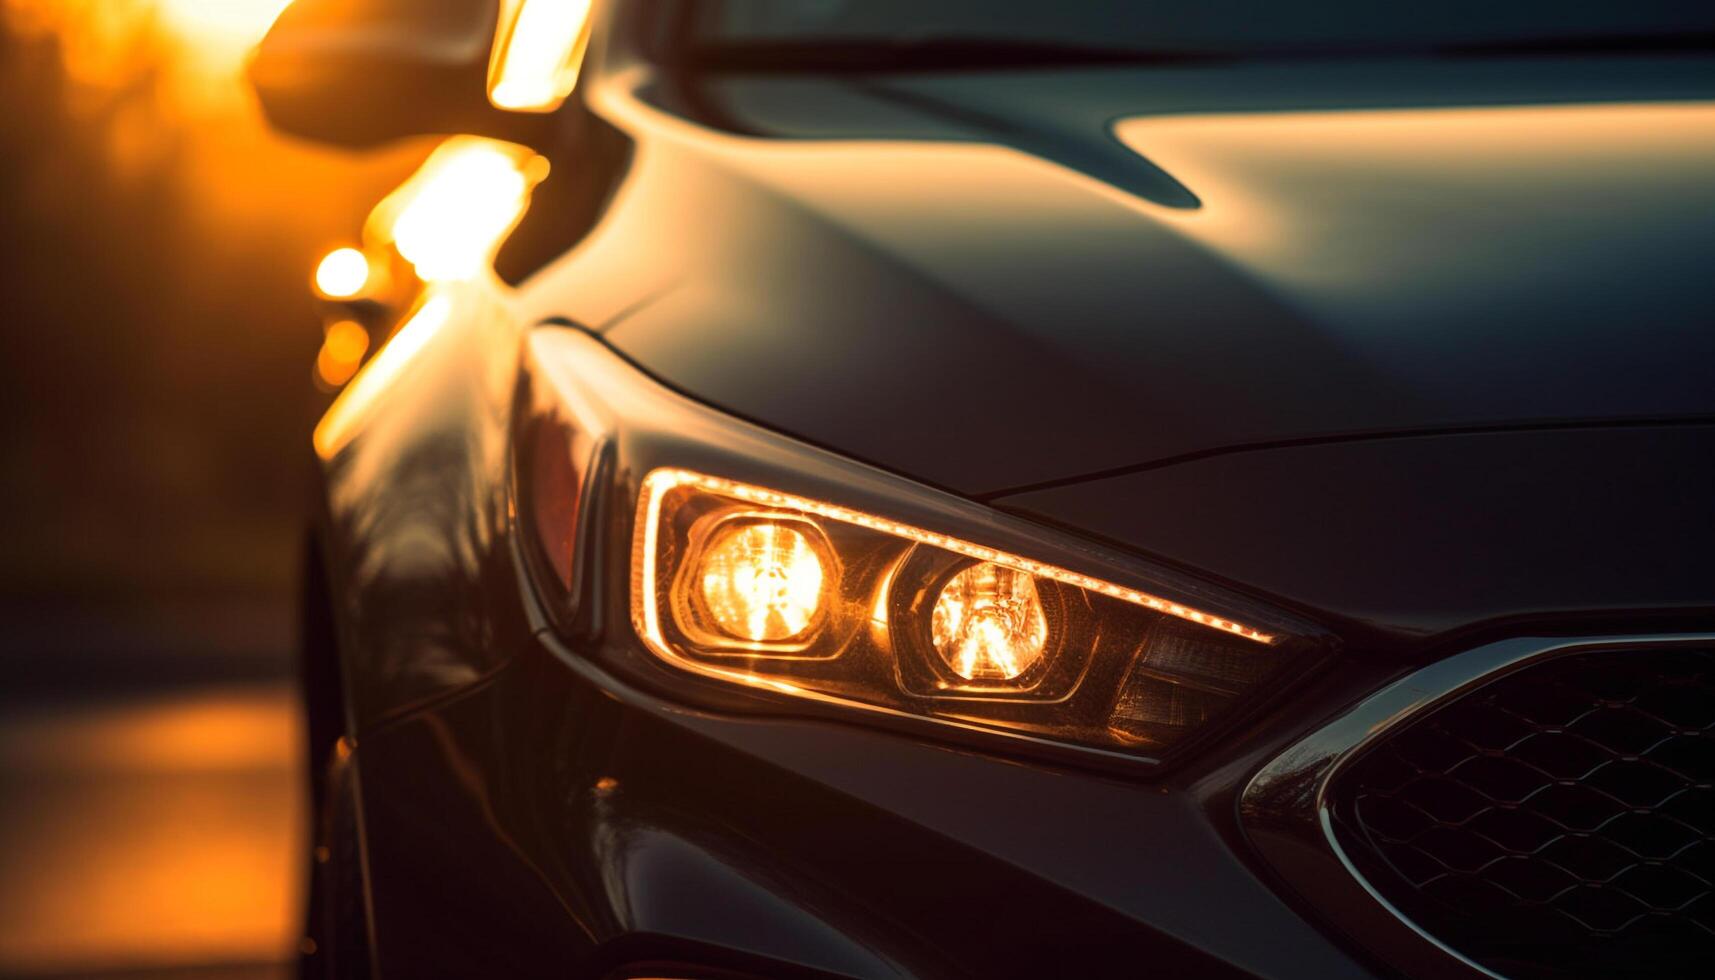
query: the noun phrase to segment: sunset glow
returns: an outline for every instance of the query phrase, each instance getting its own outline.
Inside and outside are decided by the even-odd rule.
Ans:
[[[24,36],[57,35],[68,75],[78,83],[102,86],[119,85],[148,71],[164,72],[167,85],[192,103],[222,102],[241,96],[236,80],[247,56],[292,0],[0,0],[0,7],[13,30]]]

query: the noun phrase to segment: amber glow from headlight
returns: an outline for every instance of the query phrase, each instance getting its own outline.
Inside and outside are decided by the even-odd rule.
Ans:
[[[557,108],[575,87],[589,38],[591,15],[591,0],[508,0],[503,8],[490,66],[489,97],[494,106],[505,110],[544,112]]]
[[[1291,655],[1277,635],[1040,561],[857,510],[714,476],[670,468],[653,470],[642,481],[633,540],[631,611],[638,636],[658,659],[683,670],[728,682],[764,687],[803,699],[1134,754],[1164,751],[1262,685]],[[992,527],[979,509],[946,519],[997,538],[1029,544],[1034,533],[1024,527]],[[1088,560],[1118,570],[1112,560],[1095,553]]]
[[[688,706],[728,712],[854,720],[928,737],[1035,753],[1094,752],[1121,764],[1158,762],[1189,747],[1327,657],[1334,639],[1291,616],[1172,569],[737,422],[626,372],[617,354],[582,331],[546,326],[529,333],[523,368],[527,389],[516,405],[517,516],[534,539],[569,543],[575,574],[558,574],[547,547],[523,555],[540,607],[568,642],[595,626],[589,611],[612,610],[611,569],[628,556],[630,579],[623,591],[633,640],[612,634],[594,650],[567,648]],[[573,418],[599,441],[536,437],[546,429],[559,433]],[[541,472],[568,464],[589,478],[539,481]],[[543,508],[537,490],[584,506]],[[713,475],[731,469],[757,482]]]
[[[1278,637],[1250,626],[1163,598],[1031,559],[835,505],[724,479],[680,470],[662,469],[651,472],[644,482],[640,517],[646,541],[641,542],[645,577],[653,579],[654,571],[648,565],[653,559],[661,501],[674,487],[689,485],[765,507],[798,511],[924,544],[979,561],[1005,565],[1040,578],[1071,585],[1265,645],[1273,645]],[[646,605],[646,636],[660,637],[652,602]]]
[[[962,570],[943,587],[932,610],[931,634],[934,647],[952,670],[967,680],[1014,680],[1041,661],[1048,638],[1047,620],[1031,574],[985,561]]]
[[[701,595],[714,625],[731,637],[758,642],[777,642],[794,638],[805,632],[823,604],[824,572],[821,559],[804,534],[782,523],[764,522],[722,529],[701,557],[696,577]]]

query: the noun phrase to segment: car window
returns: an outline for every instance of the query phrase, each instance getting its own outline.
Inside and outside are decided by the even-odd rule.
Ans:
[[[880,0],[691,0],[688,16],[692,44],[702,47],[789,42],[910,42],[960,40],[1133,48],[1145,51],[1192,51],[1240,55],[1328,48],[1388,51],[1552,40],[1562,42],[1665,40],[1683,44],[1715,30],[1715,3],[1708,0],[1336,0]]]

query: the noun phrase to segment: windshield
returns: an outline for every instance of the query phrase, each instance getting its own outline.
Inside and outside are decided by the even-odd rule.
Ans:
[[[1715,31],[1715,0],[1427,0],[1399,3],[1378,0],[877,0],[692,0],[673,11],[675,48],[692,52],[866,46],[878,49],[918,47],[971,48],[980,43],[1025,54],[1078,49],[1165,55],[1192,53],[1228,57],[1317,52],[1376,53],[1547,46],[1619,47],[1704,46]]]

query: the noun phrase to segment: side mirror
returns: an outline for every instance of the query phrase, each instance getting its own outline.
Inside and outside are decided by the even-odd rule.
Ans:
[[[413,135],[467,133],[526,143],[534,143],[543,119],[494,109],[487,97],[486,77],[499,13],[499,0],[297,0],[283,12],[254,54],[248,73],[269,123],[282,131],[316,141],[361,148]]]

